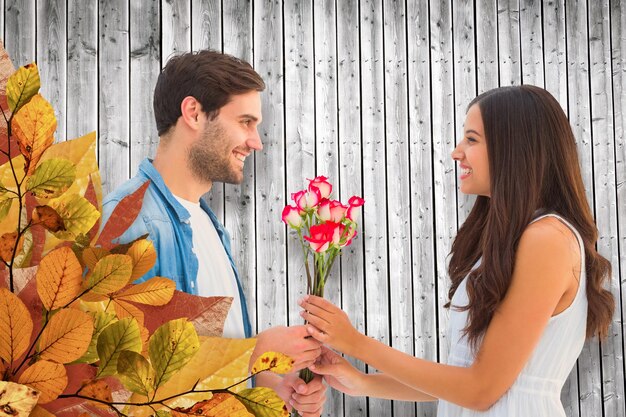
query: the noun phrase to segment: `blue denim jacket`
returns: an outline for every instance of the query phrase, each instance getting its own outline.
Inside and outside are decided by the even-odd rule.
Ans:
[[[140,282],[155,276],[160,276],[172,279],[175,283],[178,290],[197,295],[197,283],[198,261],[192,249],[192,230],[190,224],[190,214],[175,198],[165,184],[161,176],[149,159],[144,159],[140,165],[138,173],[104,198],[102,224],[105,224],[117,204],[125,197],[135,191],[147,180],[152,181],[146,191],[141,210],[137,218],[118,240],[119,243],[127,243],[147,233],[157,252],[157,259],[153,268],[136,281]],[[240,296],[246,337],[251,337],[251,326],[241,283],[231,252],[230,237],[213,212],[204,201],[200,200],[201,207],[208,214],[218,233],[234,271]]]

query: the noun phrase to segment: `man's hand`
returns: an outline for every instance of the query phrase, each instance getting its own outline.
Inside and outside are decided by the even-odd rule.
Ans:
[[[257,378],[258,385],[263,386],[267,386],[275,390],[280,397],[284,400],[289,411],[296,409],[302,417],[318,417],[322,414],[324,405],[326,398],[326,387],[321,376],[316,375],[313,380],[307,384],[294,373],[288,374],[283,377],[267,372],[262,372]]]
[[[270,351],[279,352],[287,355],[294,360],[292,372],[308,367],[313,364],[321,353],[321,344],[310,336],[304,325],[290,327],[280,326],[270,328],[258,334],[257,339],[257,343],[251,358],[250,365],[251,367],[254,363],[259,355]]]

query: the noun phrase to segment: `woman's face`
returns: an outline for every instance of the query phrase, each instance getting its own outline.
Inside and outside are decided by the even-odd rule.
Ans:
[[[478,104],[473,104],[469,109],[466,115],[463,138],[458,144],[452,153],[452,158],[459,163],[461,185],[459,190],[466,194],[473,194],[490,197],[490,181],[489,164],[487,146],[480,109]]]

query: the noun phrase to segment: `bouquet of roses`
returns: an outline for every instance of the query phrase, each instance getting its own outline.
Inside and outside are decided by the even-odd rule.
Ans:
[[[324,176],[319,176],[309,181],[309,186],[305,189],[292,194],[293,205],[287,205],[282,211],[282,221],[296,231],[302,248],[305,268],[307,277],[307,294],[323,297],[325,284],[335,259],[341,253],[341,249],[349,245],[356,235],[358,211],[365,201],[361,197],[352,196],[346,205],[337,200],[331,200],[332,186]],[[308,383],[314,375],[307,369],[300,371],[300,377]],[[311,271],[311,262],[313,267]]]

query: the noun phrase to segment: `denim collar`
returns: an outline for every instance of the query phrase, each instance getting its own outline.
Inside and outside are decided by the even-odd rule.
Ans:
[[[191,216],[189,212],[179,203],[165,183],[161,175],[154,166],[152,159],[146,158],[141,163],[139,167],[139,171],[152,182],[152,183],[162,195],[164,200],[169,204],[176,214],[180,222],[187,222]]]

